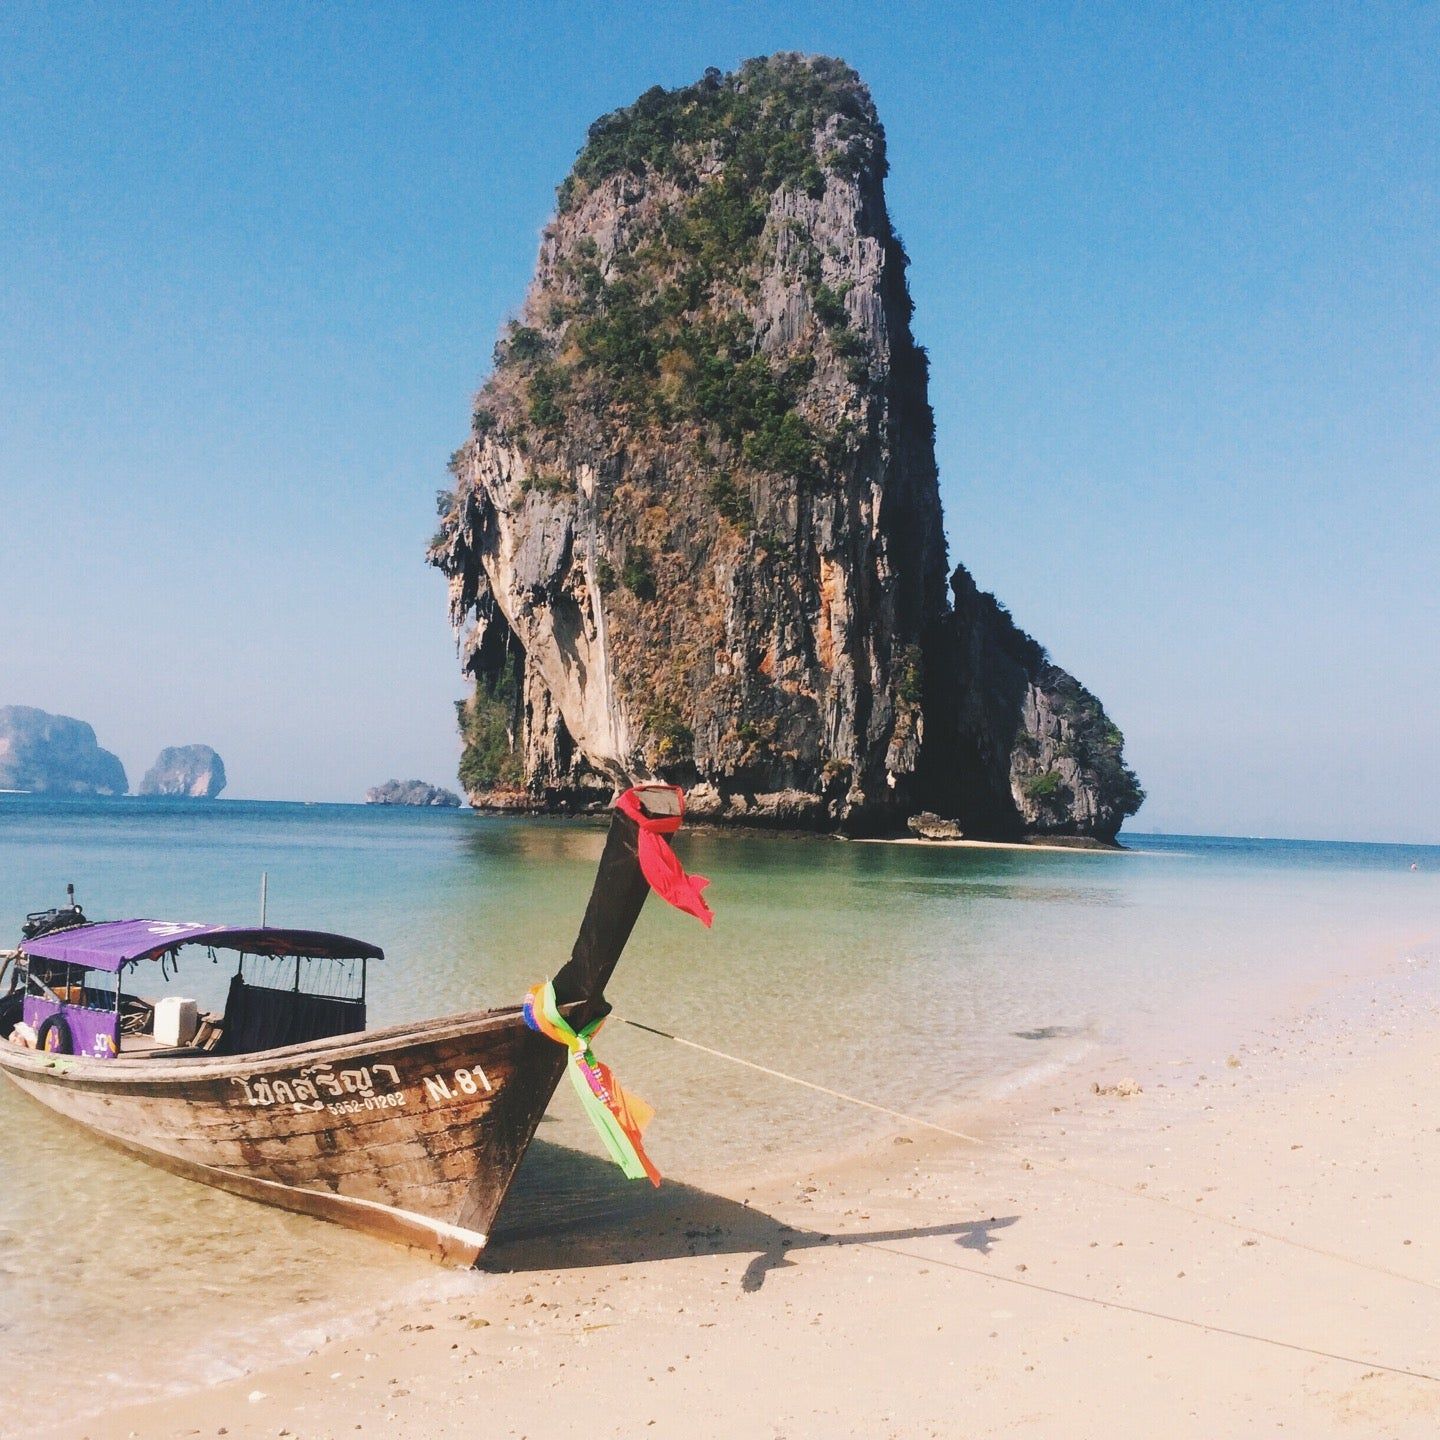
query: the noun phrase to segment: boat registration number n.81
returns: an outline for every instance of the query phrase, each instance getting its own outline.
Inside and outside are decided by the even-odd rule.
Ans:
[[[494,1089],[482,1066],[476,1066],[459,1068],[450,1076],[439,1074],[424,1077],[423,1081],[428,1099],[434,1102],[447,1102],[480,1094],[492,1094]]]

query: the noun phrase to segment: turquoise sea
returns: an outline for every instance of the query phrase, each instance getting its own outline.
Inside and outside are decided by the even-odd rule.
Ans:
[[[609,991],[618,1013],[911,1113],[937,1118],[1083,1057],[1091,1047],[1141,1041],[1196,1045],[1232,1033],[1274,996],[1433,950],[1440,930],[1440,848],[1133,835],[1119,853],[849,843],[826,839],[695,832],[676,843],[688,868],[712,877],[713,931],[651,901]],[[70,881],[90,917],[250,922],[258,917],[260,876],[267,872],[270,923],[336,930],[379,942],[388,957],[370,968],[372,1023],[514,1002],[564,961],[584,907],[603,839],[603,824],[368,807],[222,801],[72,800],[0,795],[0,949],[16,940],[25,912],[62,903]],[[50,1359],[82,1349],[87,1358],[64,1401],[77,1415],[107,1400],[208,1381],[293,1354],[402,1293],[483,1289],[484,1275],[455,1275],[360,1236],[191,1185],[112,1152],[0,1085],[0,1304],[1,1402],[55,1404]],[[660,1169],[675,1179],[722,1190],[741,1175],[800,1168],[866,1140],[876,1117],[612,1023],[598,1050],[660,1112],[647,1138]],[[229,973],[201,958],[183,960],[174,990],[218,1003]],[[541,1134],[550,1145],[592,1147],[564,1087]]]

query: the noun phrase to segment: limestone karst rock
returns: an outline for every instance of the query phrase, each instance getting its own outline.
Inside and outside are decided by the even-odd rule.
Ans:
[[[923,811],[918,814],[908,817],[907,826],[912,835],[919,839],[930,841],[956,841],[964,838],[962,830],[956,821],[941,816],[932,811]]]
[[[119,757],[99,747],[93,727],[85,722],[27,706],[0,706],[0,790],[16,790],[47,794],[124,796],[129,783]]]
[[[948,578],[924,351],[913,341],[905,252],[885,209],[885,135],[858,75],[836,60],[777,54],[672,92],[657,88],[595,123],[559,198],[521,314],[504,332],[453,469],[430,559],[449,576],[451,615],[476,692],[460,711],[466,750],[459,777],[476,804],[563,808],[606,797],[622,779],[660,775],[689,787],[692,814],[866,832],[897,830],[921,808],[955,819],[966,835],[1076,834],[1111,838],[1142,796],[1100,703],[1049,660],[960,566]]]
[[[227,780],[224,764],[217,752],[208,745],[196,744],[162,749],[155,763],[144,776],[139,791],[140,795],[200,798],[215,798],[224,790]]]
[[[393,779],[366,790],[365,803],[375,805],[393,805],[438,808],[458,808],[461,803],[460,798],[449,790],[417,780],[402,782]]]

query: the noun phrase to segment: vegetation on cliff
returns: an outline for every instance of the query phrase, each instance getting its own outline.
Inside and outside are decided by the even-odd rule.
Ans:
[[[817,198],[825,188],[824,172],[809,138],[838,115],[832,150],[823,157],[823,164],[855,178],[865,161],[864,137],[879,131],[871,98],[854,70],[839,60],[783,54],[749,60],[728,77],[712,66],[697,83],[670,91],[655,85],[631,105],[601,117],[591,125],[586,144],[559,193],[559,210],[565,213],[586,189],[618,172],[654,172],[690,185],[696,169],[693,158],[698,146],[714,146],[726,183],[749,182],[748,202],[758,208],[757,230],[770,193],[787,184]]]
[[[514,741],[515,694],[512,672],[507,669],[495,677],[478,676],[475,689],[469,700],[457,702],[457,713],[462,740],[462,756],[457,776],[469,794],[516,789],[524,781],[523,766]]]
[[[673,188],[661,203],[634,207],[626,213],[624,235],[606,255],[589,235],[556,260],[551,273],[495,349],[496,374],[473,411],[477,435],[504,421],[507,437],[540,455],[555,450],[578,417],[602,419],[612,435],[682,438],[717,472],[715,506],[726,519],[743,526],[749,521],[736,471],[769,473],[817,484],[845,452],[847,433],[804,414],[805,391],[815,372],[817,347],[839,357],[854,384],[867,384],[866,345],[847,321],[844,290],[824,283],[820,252],[800,223],[781,236],[771,218],[772,197],[787,188],[814,198],[823,194],[828,173],[854,178],[864,164],[883,174],[883,134],[868,94],[853,70],[839,62],[786,56],[748,62],[730,77],[712,70],[697,84],[668,92],[656,87],[632,105],[599,119],[560,193],[558,226],[604,183],[618,177],[661,178]],[[803,352],[783,357],[757,349],[752,303],[782,237],[790,266],[803,281],[821,326]]]

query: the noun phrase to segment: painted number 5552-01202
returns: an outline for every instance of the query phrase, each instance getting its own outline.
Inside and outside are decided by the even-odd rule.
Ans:
[[[476,1066],[458,1069],[450,1076],[439,1074],[424,1077],[423,1081],[428,1098],[433,1102],[446,1102],[483,1093],[488,1094],[493,1093],[493,1087],[482,1067]]]

